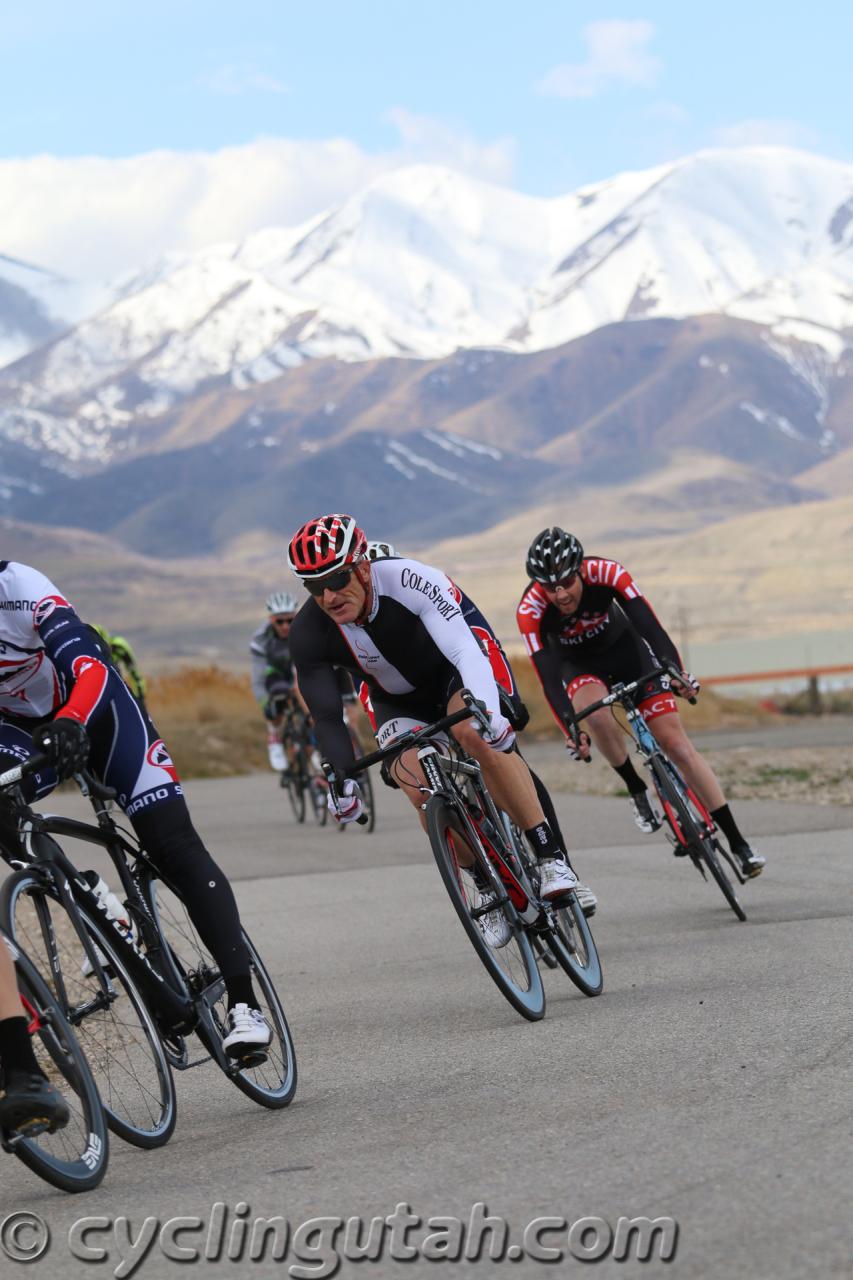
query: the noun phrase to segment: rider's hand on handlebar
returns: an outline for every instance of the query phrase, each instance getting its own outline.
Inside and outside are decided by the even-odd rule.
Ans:
[[[70,717],[61,716],[38,729],[33,736],[34,742],[49,758],[60,780],[66,779],[86,765],[89,753],[89,739],[84,726]]]
[[[490,713],[490,730],[481,729],[481,736],[488,745],[496,750],[506,751],[511,748],[515,740],[515,732],[507,718],[498,712]]]
[[[672,691],[678,696],[684,697],[694,702],[701,688],[700,682],[693,675],[688,672],[681,672],[680,679],[672,678],[671,685]]]
[[[591,757],[591,740],[587,733],[581,731],[576,733],[574,737],[571,734],[567,737],[565,745],[572,759],[577,760],[589,761]]]
[[[357,782],[352,779],[345,779],[341,785],[339,791],[330,787],[327,798],[327,807],[334,818],[343,825],[357,820],[362,816],[363,807],[361,790]]]

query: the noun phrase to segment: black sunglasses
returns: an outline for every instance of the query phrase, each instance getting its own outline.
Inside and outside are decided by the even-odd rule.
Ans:
[[[273,616],[271,620],[275,625],[281,625],[285,623],[289,624],[293,622],[293,614],[289,614],[284,616]]]
[[[579,573],[576,571],[566,577],[560,580],[556,583],[543,584],[548,592],[554,592],[558,589],[568,590],[573,586],[579,577]]]
[[[303,585],[310,594],[315,597],[321,597],[327,589],[333,592],[341,591],[348,585],[353,571],[353,567],[348,567],[337,572],[331,573],[320,578],[303,580]]]

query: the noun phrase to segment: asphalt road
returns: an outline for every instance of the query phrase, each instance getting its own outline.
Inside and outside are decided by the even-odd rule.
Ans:
[[[548,1218],[526,1235],[527,1253],[489,1260],[490,1234],[483,1232],[483,1258],[463,1264],[474,1276],[583,1274],[582,1248],[605,1250],[620,1218],[672,1218],[679,1224],[673,1260],[624,1261],[608,1253],[593,1269],[597,1276],[745,1277],[761,1280],[849,1275],[853,1264],[853,1101],[849,1010],[853,970],[853,810],[741,803],[744,824],[769,858],[766,873],[742,891],[750,922],[738,924],[716,889],[671,856],[661,837],[638,837],[623,800],[559,795],[558,807],[582,873],[601,898],[594,929],[605,969],[605,993],[587,1000],[558,972],[545,971],[548,1011],[543,1022],[528,1025],[504,1002],[478,962],[453,914],[424,841],[403,801],[382,787],[376,835],[296,826],[271,775],[189,785],[191,807],[211,847],[234,879],[243,916],[281,990],[296,1040],[301,1082],[293,1106],[279,1114],[256,1108],[208,1065],[178,1078],[178,1130],[165,1150],[143,1153],[114,1140],[107,1180],[94,1194],[70,1198],[48,1189],[11,1157],[0,1160],[0,1217],[23,1210],[40,1214],[53,1233],[50,1250],[25,1268],[9,1262],[0,1275],[44,1276],[181,1275],[189,1263],[158,1229],[176,1215],[204,1220],[176,1240],[177,1246],[223,1256],[197,1262],[193,1276],[331,1275],[331,1224],[290,1241],[285,1258],[250,1260],[244,1223],[281,1216],[292,1228],[316,1217],[386,1217],[403,1203],[420,1219],[442,1217],[442,1224],[386,1227],[384,1258],[367,1262],[342,1261],[338,1275],[439,1275],[432,1261],[389,1257],[431,1236],[433,1253],[454,1252],[479,1203],[508,1224],[510,1243],[522,1247],[526,1224]],[[69,1249],[68,1228],[86,1215],[100,1218],[84,1242],[108,1254],[84,1263]],[[124,1216],[143,1260],[135,1271]],[[63,796],[54,808],[79,809],[79,799]],[[556,1249],[549,1262],[529,1255],[537,1249]]]

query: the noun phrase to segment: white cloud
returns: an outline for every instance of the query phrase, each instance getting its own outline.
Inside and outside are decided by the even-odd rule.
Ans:
[[[752,118],[713,130],[710,141],[715,145],[725,147],[738,147],[756,145],[786,146],[804,148],[812,148],[820,144],[820,139],[816,133],[795,121],[778,118]]]
[[[436,117],[415,114],[402,107],[394,107],[387,111],[384,118],[398,130],[403,146],[403,151],[414,160],[444,164],[476,177],[501,183],[509,182],[513,173],[517,146],[512,138],[498,139],[491,143],[482,143],[451,124]]]
[[[507,181],[511,174],[513,145],[508,139],[482,144],[438,122],[397,109],[388,114],[400,134],[399,146],[373,155],[343,137],[311,142],[271,138],[207,153],[160,151],[123,158],[37,156],[0,162],[0,252],[53,270],[76,281],[101,282],[142,267],[169,251],[191,251],[219,241],[236,241],[266,226],[294,226],[345,200],[383,172],[421,161],[439,162],[494,181]]]
[[[198,78],[198,84],[215,94],[227,96],[236,96],[249,92],[281,94],[290,92],[288,86],[273,76],[248,63],[237,63],[222,66],[204,74]]]
[[[654,33],[654,25],[647,21],[602,20],[587,25],[583,32],[588,51],[586,62],[579,64],[561,64],[548,71],[536,84],[536,90],[541,94],[573,99],[594,97],[617,85],[652,87],[657,80],[661,67],[660,60],[648,52],[647,47]]]

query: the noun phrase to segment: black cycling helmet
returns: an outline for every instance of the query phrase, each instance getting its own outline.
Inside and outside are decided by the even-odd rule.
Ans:
[[[532,580],[553,587],[559,582],[569,577],[580,568],[584,555],[583,548],[579,540],[559,527],[555,526],[540,532],[529,547],[526,562],[526,572]]]

